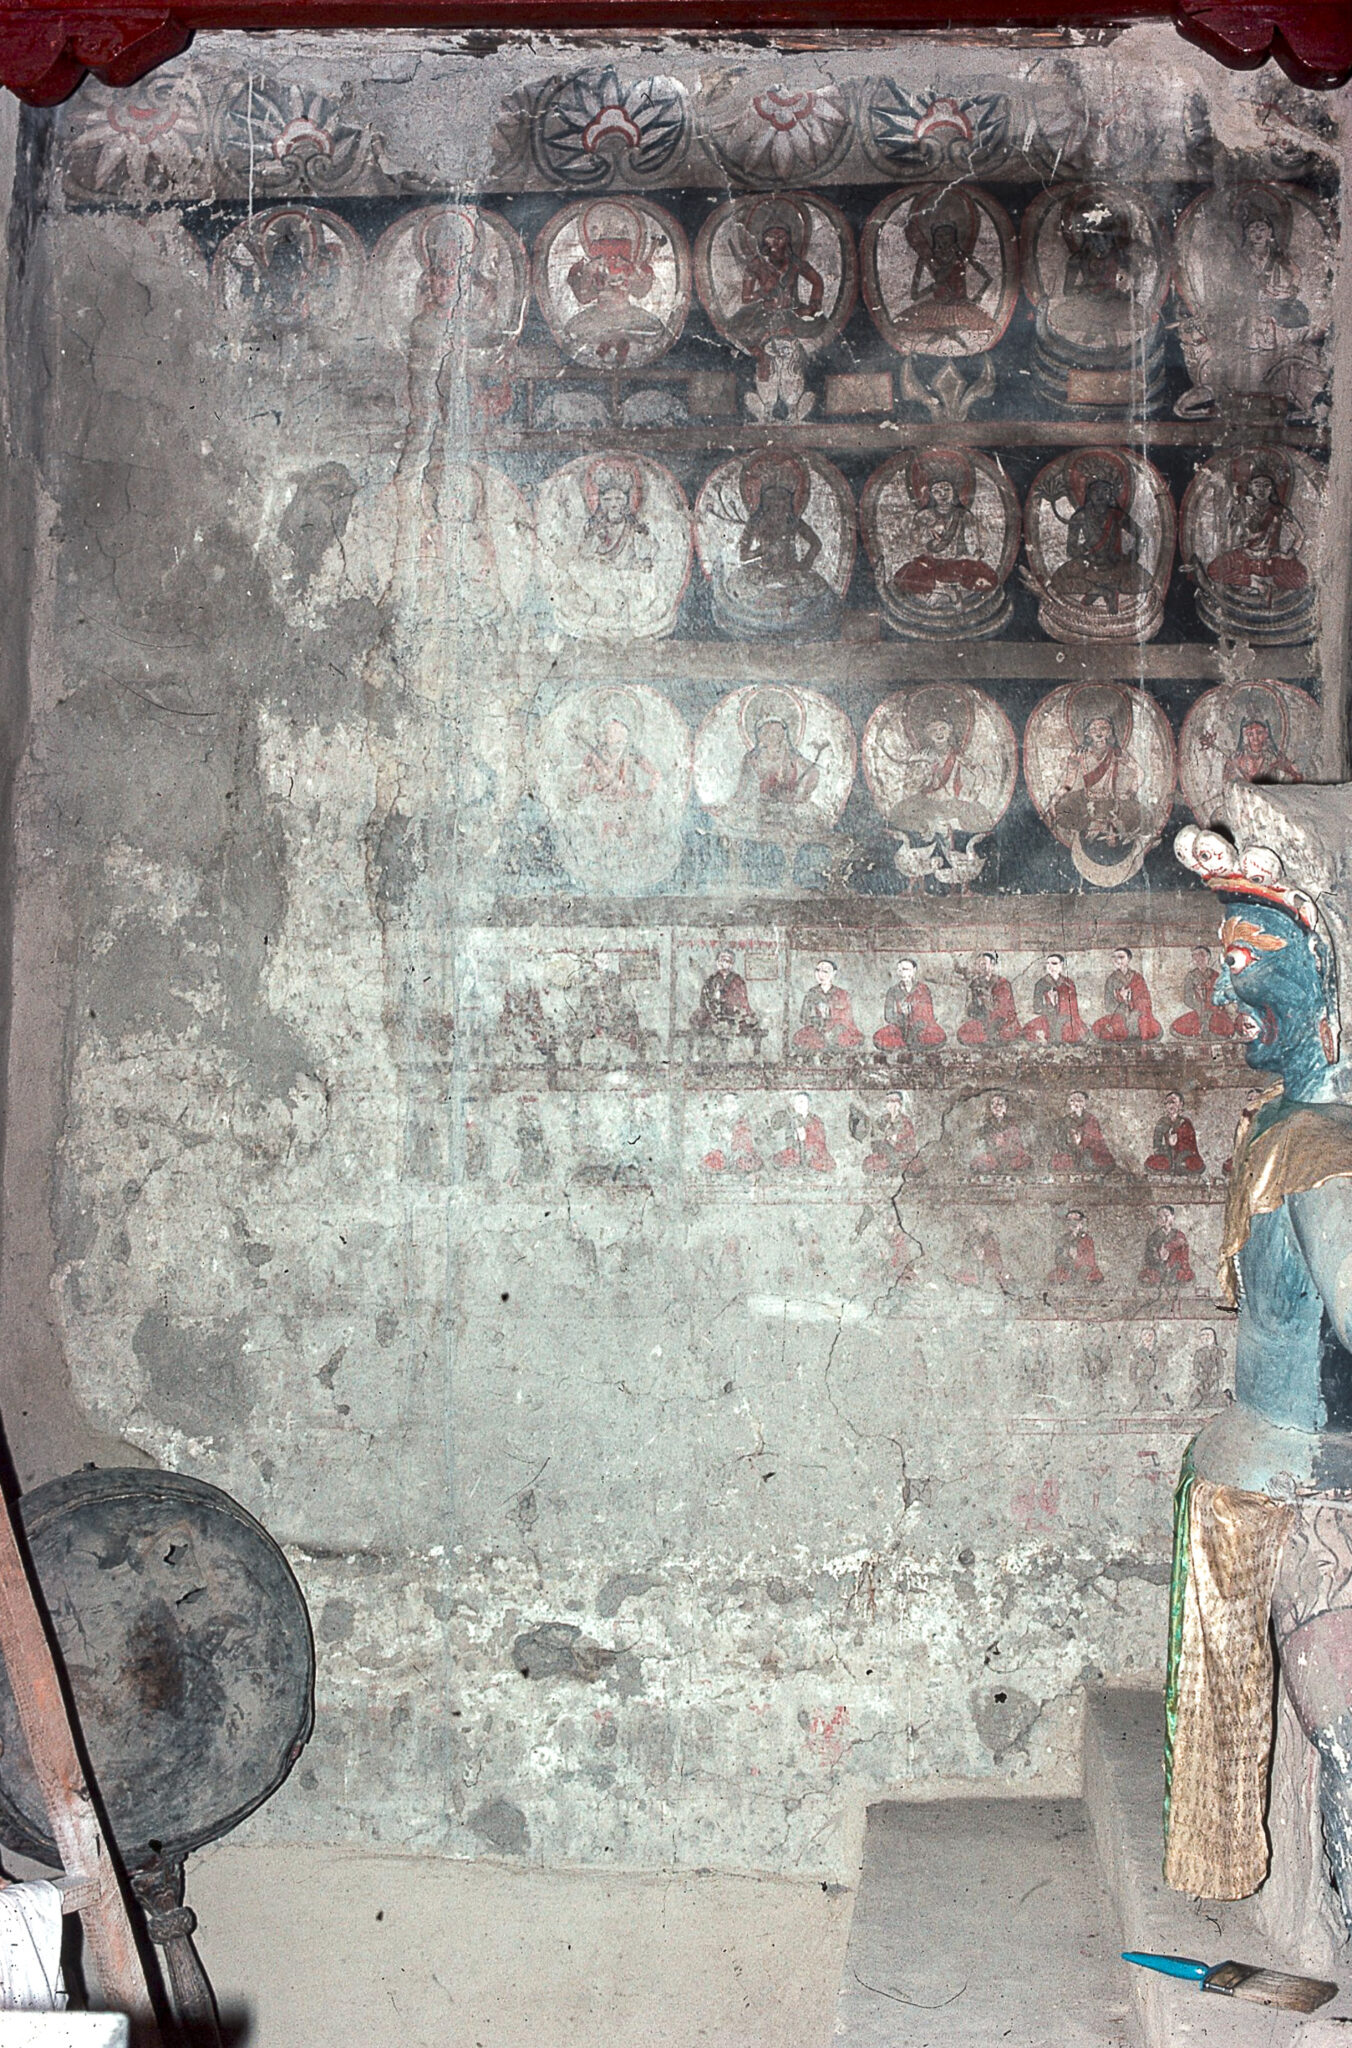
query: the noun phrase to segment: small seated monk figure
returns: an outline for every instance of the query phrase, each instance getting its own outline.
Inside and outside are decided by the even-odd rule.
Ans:
[[[1047,1285],[1074,1289],[1101,1284],[1104,1276],[1097,1263],[1096,1249],[1083,1212],[1069,1209],[1066,1216],[1066,1231],[1055,1247],[1052,1267],[1047,1276]]]
[[[1155,1210],[1155,1225],[1146,1238],[1138,1280],[1140,1285],[1160,1292],[1173,1291],[1192,1282],[1194,1277],[1188,1240],[1177,1224],[1175,1208],[1171,1205],[1161,1204]]]
[[[704,1155],[702,1163],[705,1170],[711,1173],[737,1173],[748,1175],[761,1171],[764,1162],[756,1147],[749,1118],[745,1112],[739,1111],[732,1124],[726,1146],[716,1146]]]
[[[1104,982],[1105,1014],[1093,1023],[1095,1036],[1106,1042],[1149,1041],[1158,1039],[1162,1034],[1162,1028],[1154,1014],[1150,992],[1144,977],[1133,964],[1131,948],[1122,947],[1114,950],[1112,957],[1112,970]]]
[[[1177,1091],[1170,1091],[1165,1097],[1164,1114],[1155,1124],[1150,1152],[1145,1161],[1146,1170],[1153,1173],[1177,1175],[1195,1175],[1205,1171],[1192,1121],[1185,1115],[1182,1097]]]
[[[965,1045],[975,1046],[1008,1042],[1023,1036],[1009,979],[998,972],[998,953],[986,952],[979,955],[967,978],[968,986],[966,1016],[958,1028],[957,1039]]]
[[[1046,956],[1043,973],[1034,984],[1032,1014],[1024,1034],[1032,1044],[1078,1044],[1086,1037],[1086,1030],[1079,1013],[1076,983],[1065,973],[1065,958],[1057,953]]]
[[[799,1051],[813,1053],[850,1051],[864,1043],[864,1036],[855,1024],[849,992],[835,983],[837,963],[825,958],[818,962],[814,972],[814,985],[803,998],[800,1027],[793,1035],[793,1047]]]
[[[734,955],[730,948],[721,948],[717,954],[714,971],[704,979],[696,1007],[690,1018],[691,1029],[700,1035],[711,1034],[716,1038],[745,1037],[758,1041],[764,1036],[765,1028],[750,1004],[745,978],[735,970]]]
[[[960,1268],[955,1277],[955,1284],[981,1288],[995,1288],[1004,1293],[1014,1284],[1013,1277],[1007,1268],[1002,1248],[995,1232],[988,1222],[980,1222],[965,1238],[960,1251]]]
[[[1087,1098],[1083,1091],[1075,1090],[1068,1095],[1066,1111],[1054,1126],[1050,1164],[1053,1173],[1083,1175],[1108,1173],[1114,1170],[1116,1161],[1106,1142],[1099,1119],[1088,1109]]]
[[[879,1049],[893,1054],[941,1046],[946,1042],[947,1034],[936,1022],[931,993],[926,983],[918,978],[918,968],[915,959],[903,958],[897,964],[897,979],[889,986],[884,999],[884,1023],[873,1035],[873,1043]]]
[[[823,1120],[811,1110],[810,1097],[803,1092],[793,1096],[792,1109],[786,1119],[788,1130],[788,1143],[772,1156],[777,1169],[827,1173],[835,1171],[836,1163],[829,1150]]]
[[[1191,966],[1184,980],[1184,1012],[1172,1021],[1171,1029],[1174,1034],[1187,1038],[1202,1037],[1229,1038],[1234,1032],[1233,1012],[1213,1002],[1220,969],[1212,965],[1210,949],[1202,945],[1191,949]]]
[[[970,1172],[979,1175],[1005,1175],[1025,1173],[1032,1164],[1032,1155],[1021,1127],[1009,1115],[1008,1101],[1003,1093],[995,1093],[989,1099],[987,1112],[977,1131],[977,1146],[970,1159]]]
[[[913,1123],[907,1112],[905,1094],[899,1090],[889,1093],[879,1111],[872,1115],[858,1105],[851,1105],[848,1122],[851,1137],[860,1142],[869,1141],[870,1147],[862,1162],[864,1173],[898,1178],[915,1169],[919,1150]]]

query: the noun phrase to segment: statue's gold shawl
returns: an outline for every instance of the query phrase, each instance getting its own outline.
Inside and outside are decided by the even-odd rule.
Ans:
[[[1335,1178],[1352,1176],[1352,1107],[1338,1104],[1301,1107],[1254,1138],[1249,1135],[1260,1108],[1282,1092],[1277,1087],[1240,1120],[1222,1226],[1218,1284],[1222,1302],[1233,1309],[1239,1302],[1237,1257],[1248,1237],[1254,1215],[1276,1211],[1286,1196],[1315,1188]]]

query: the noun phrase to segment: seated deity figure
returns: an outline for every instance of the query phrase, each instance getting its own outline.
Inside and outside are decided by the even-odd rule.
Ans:
[[[1261,1886],[1270,1864],[1265,1814],[1273,1724],[1272,1641],[1280,1661],[1284,1694],[1314,1751],[1325,1848],[1346,1923],[1352,1928],[1352,1398],[1352,1115],[1339,1084],[1335,963],[1315,901],[1282,879],[1253,879],[1232,852],[1224,873],[1202,877],[1222,900],[1224,963],[1215,997],[1238,1008],[1235,1036],[1267,1086],[1240,1122],[1221,1231],[1221,1296],[1238,1311],[1234,1402],[1204,1426],[1186,1453],[1176,1501],[1175,1556],[1169,1636],[1166,1879],[1179,1890],[1208,1899],[1243,1898]],[[1202,873],[1191,845],[1179,857]]]

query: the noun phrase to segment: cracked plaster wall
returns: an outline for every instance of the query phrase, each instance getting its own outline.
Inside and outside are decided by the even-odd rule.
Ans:
[[[312,1606],[319,1656],[318,1728],[298,1768],[250,1836],[537,1860],[847,1875],[864,1801],[889,1788],[1076,1778],[1078,1688],[1160,1664],[1172,1474],[1197,1416],[1222,1397],[1230,1333],[1209,1294],[1225,1159],[1245,1077],[1226,1036],[1175,1034],[1191,955],[1215,921],[1167,857],[1189,801],[1149,756],[1126,841],[1083,861],[1028,794],[1055,750],[1042,708],[1066,682],[1118,689],[1204,772],[1183,723],[1202,695],[1270,679],[1307,777],[1341,774],[1344,561],[1338,475],[1285,551],[1325,584],[1325,613],[1273,640],[1208,627],[1179,568],[1163,620],[1120,636],[1103,601],[1061,634],[1025,553],[994,635],[907,621],[862,547],[833,601],[800,577],[778,636],[743,591],[738,626],[699,559],[658,616],[682,505],[720,463],[771,446],[833,467],[853,509],[894,449],[957,445],[1000,461],[1026,504],[1042,466],[1096,443],[1160,463],[1172,500],[1218,448],[1283,446],[1324,476],[1329,344],[1307,305],[1305,365],[1267,405],[1182,356],[1177,294],[1146,360],[1090,359],[1078,410],[1046,399],[1028,297],[991,351],[890,353],[865,310],[775,398],[697,292],[669,374],[559,343],[502,252],[463,258],[439,339],[419,342],[417,267],[397,233],[424,206],[478,204],[529,244],[579,191],[648,193],[695,235],[716,202],[791,183],[837,206],[851,245],[883,197],[972,169],[1015,216],[1071,182],[1144,181],[1161,231],[1227,179],[1306,194],[1331,238],[1337,207],[1336,106],[1142,30],[1079,53],[915,44],[778,59],[732,47],[612,53],[511,48],[474,58],[439,38],[204,40],[128,102],[94,87],[26,126],[23,386],[39,516],[19,818],[5,1286],[20,1358],[5,1417],[25,1481],[92,1458],[170,1464],[228,1488],[285,1544]],[[980,691],[968,784],[1011,793],[930,839],[876,767],[808,831],[731,815],[756,729],[735,691],[772,689],[803,761],[842,763],[889,704],[929,687]],[[589,548],[585,491],[546,561],[544,493],[561,465],[615,454],[649,464],[637,568],[576,631],[566,559]],[[878,1046],[899,955],[917,957],[946,1043]],[[1150,985],[1160,1039],[1093,1033],[1120,946]],[[1057,1045],[1028,1034],[1045,955],[1071,962],[1085,1036]],[[968,1034],[972,964],[989,948],[1012,980],[1019,1035]],[[887,79],[954,101],[985,154],[958,161],[942,120],[876,114]],[[1068,1091],[1083,1088],[1113,1157],[1100,1175],[1055,1166]],[[1202,1169],[1161,1183],[1147,1166],[1169,1088],[1183,1094]],[[702,988],[728,944],[758,1028],[701,1031]],[[644,139],[607,155],[554,118],[571,94],[617,108]],[[622,711],[635,744],[640,823],[586,753]],[[805,1003],[827,952],[858,1023],[814,1046]],[[1185,1225],[1190,1278],[1142,1279],[1162,1196]],[[746,112],[777,87],[818,97],[813,119]],[[937,379],[994,371],[965,414]],[[1024,1139],[1001,1153],[990,1102],[1002,1090]],[[477,464],[468,516],[436,491]],[[914,1156],[884,1122],[901,1087]],[[1074,1209],[1094,1238],[1075,1265]]]

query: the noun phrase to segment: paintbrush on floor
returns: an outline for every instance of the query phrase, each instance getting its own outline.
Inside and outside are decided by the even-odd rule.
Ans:
[[[1231,1961],[1212,1966],[1192,1959],[1138,1952],[1123,1952],[1124,1961],[1168,1975],[1197,1983],[1202,1990],[1276,2008],[1304,2013],[1314,2012],[1337,1994],[1338,1985],[1327,1981]]]

